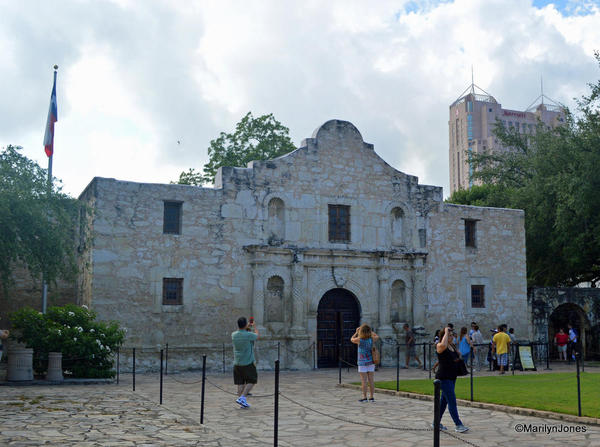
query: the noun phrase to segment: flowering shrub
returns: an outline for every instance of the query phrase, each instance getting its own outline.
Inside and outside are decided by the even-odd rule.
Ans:
[[[43,373],[47,368],[47,352],[62,352],[63,356],[62,366],[63,370],[71,372],[73,377],[101,378],[113,377],[115,373],[113,369],[113,354],[122,343],[125,335],[125,329],[120,329],[117,322],[105,322],[95,321],[97,314],[84,306],[80,307],[71,304],[60,307],[50,307],[45,315],[30,308],[24,308],[12,314],[11,319],[16,339],[34,350],[34,368],[37,373]]]

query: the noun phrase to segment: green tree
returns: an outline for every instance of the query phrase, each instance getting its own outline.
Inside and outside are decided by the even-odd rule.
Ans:
[[[12,274],[15,267],[21,265],[26,267],[33,277],[41,277],[43,273],[48,284],[54,282],[59,278],[73,279],[77,271],[76,266],[73,231],[79,209],[78,202],[64,194],[56,181],[48,184],[47,171],[20,153],[21,147],[9,145],[0,152],[0,281],[6,291],[12,280]]]
[[[245,167],[251,160],[263,160],[275,158],[293,151],[295,148],[289,136],[289,129],[276,120],[273,114],[264,115],[254,118],[250,111],[237,124],[234,133],[220,133],[219,137],[211,141],[208,150],[209,161],[204,166],[202,174],[193,169],[181,173],[177,184],[197,185],[214,182],[215,176],[219,167],[228,166],[240,166]]]
[[[506,129],[498,123],[495,132],[498,139],[507,150],[501,153],[473,154],[472,159],[474,170],[473,179],[483,182],[483,186],[476,188],[470,193],[458,191],[449,198],[449,202],[525,209],[528,284],[540,286],[570,286],[583,282],[590,282],[595,287],[600,281],[600,82],[590,85],[591,93],[579,99],[576,113],[565,110],[566,119],[564,125],[549,129],[539,122],[534,135],[521,134],[515,129]],[[598,52],[596,57],[600,63]]]

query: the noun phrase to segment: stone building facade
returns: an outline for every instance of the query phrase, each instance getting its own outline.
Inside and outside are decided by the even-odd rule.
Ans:
[[[402,341],[402,323],[424,327],[429,336],[449,320],[459,327],[476,320],[484,331],[506,321],[523,335],[530,332],[527,310],[524,217],[523,211],[444,204],[440,187],[421,185],[416,177],[397,171],[380,158],[351,123],[334,119],[323,124],[293,152],[273,160],[252,162],[245,168],[220,168],[213,188],[166,184],[145,184],[95,177],[80,197],[90,205],[90,226],[81,260],[80,301],[94,308],[102,319],[121,321],[128,328],[127,347],[137,347],[138,357],[150,367],[159,349],[169,343],[169,364],[175,367],[198,367],[201,353],[206,353],[211,367],[231,362],[230,336],[240,315],[255,317],[262,337],[256,345],[260,368],[271,368],[279,350],[283,367],[299,368],[336,366],[338,355],[353,363],[356,354],[348,339],[360,323],[370,323],[385,340],[383,362],[392,362],[393,342]]]

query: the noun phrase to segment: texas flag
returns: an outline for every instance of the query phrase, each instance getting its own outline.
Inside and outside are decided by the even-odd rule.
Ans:
[[[53,154],[54,126],[57,121],[57,111],[56,88],[56,70],[54,73],[54,80],[53,87],[51,95],[49,108],[45,132],[44,140],[44,144],[46,155],[50,158]]]

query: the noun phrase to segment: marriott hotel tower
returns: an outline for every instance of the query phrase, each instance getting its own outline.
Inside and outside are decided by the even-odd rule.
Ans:
[[[539,105],[532,105],[525,111],[505,109],[490,95],[477,87],[483,93],[476,93],[474,83],[449,107],[449,168],[450,192],[452,193],[460,189],[469,189],[474,183],[469,179],[473,169],[469,162],[471,153],[496,152],[504,150],[493,134],[497,119],[505,128],[515,128],[518,132],[531,134],[535,131],[538,119],[548,126],[554,127],[564,122],[564,114],[561,107],[551,100],[552,104],[544,103],[544,98],[550,99],[542,95],[533,103]]]

